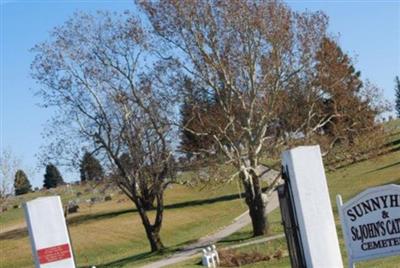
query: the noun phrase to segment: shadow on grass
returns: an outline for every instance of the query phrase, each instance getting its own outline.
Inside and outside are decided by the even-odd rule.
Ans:
[[[231,200],[239,199],[241,195],[244,196],[244,193],[241,194],[242,195],[237,194],[226,195],[208,199],[194,200],[177,203],[173,204],[165,205],[164,210],[174,209],[178,209],[188,207],[192,207],[212,204],[220,202],[233,201]],[[110,212],[103,213],[101,212],[93,214],[83,215],[73,217],[67,220],[69,225],[75,225],[83,223],[88,221],[106,219],[111,218],[125,214],[130,213],[136,213],[138,209],[131,208],[133,209],[127,209]]]
[[[400,144],[400,139],[396,139],[398,140],[393,140],[385,144],[387,146],[395,146]],[[390,137],[396,136],[400,135],[400,132],[396,132],[398,133],[394,133],[391,135],[388,136]]]
[[[218,241],[218,244],[222,244],[224,245],[236,242],[244,242],[250,240],[257,239],[261,238],[259,236],[255,237],[252,232],[253,231],[250,230],[246,231],[238,231]],[[265,236],[272,236],[280,233],[284,231],[283,230],[275,231],[277,230],[272,230],[273,226],[280,225],[282,224],[280,219],[277,221],[269,221],[270,228],[268,232]]]
[[[79,225],[79,224],[87,222],[100,220],[104,219],[108,219],[129,213],[134,213],[138,210],[133,208],[131,209],[126,209],[109,212],[101,212],[83,215],[76,216],[66,219],[69,226]],[[231,200],[239,199],[242,194],[243,197],[244,193],[240,194],[233,194],[216,197],[207,199],[195,200],[187,201],[173,204],[165,205],[164,210],[174,209],[178,209],[188,207],[192,207],[212,204],[220,202],[233,201]],[[0,233],[0,239],[14,239],[23,237],[27,235],[27,231],[26,226],[25,228],[21,228]]]
[[[148,258],[155,257],[152,261],[156,261],[162,257],[166,255],[169,255],[177,251],[176,250],[175,248],[167,248],[161,252],[146,252],[137,254],[124,258],[120,259],[107,263],[96,265],[95,266],[96,268],[117,267],[123,267],[128,264],[146,259]],[[91,266],[79,266],[79,268],[89,268],[93,266]]]
[[[350,161],[346,163],[340,165],[336,167],[335,166],[335,170],[340,170],[338,169],[346,168],[354,164],[355,164],[366,161],[371,160],[377,157],[395,152],[400,151],[400,139],[397,140],[392,142],[390,142],[382,146],[381,148],[387,148],[384,151],[372,157],[368,158],[362,158],[354,161]],[[340,160],[336,162],[338,163],[343,160]],[[367,172],[363,174],[370,173],[368,172]],[[371,171],[369,172],[373,172],[375,171]]]
[[[117,260],[108,263],[97,265],[94,266],[97,268],[116,267],[122,267],[128,263],[130,263],[136,261],[142,260],[149,257],[157,255],[155,253],[145,252],[147,253],[142,253],[131,256]],[[91,266],[77,266],[80,268],[89,268],[93,266]]]
[[[17,229],[13,230],[11,230],[6,232],[0,233],[0,240],[15,239],[21,238],[27,236],[28,234],[27,228],[25,227]]]
[[[247,231],[241,232],[239,231],[234,234],[220,240],[218,243],[223,244],[225,244],[235,242],[246,241],[250,239],[254,238],[254,237],[251,231]]]
[[[399,165],[400,165],[400,161],[394,163],[378,168],[377,169],[366,172],[363,174],[367,174],[376,172],[389,168]]]
[[[396,139],[398,140],[394,140],[385,144],[385,147],[391,148],[392,147],[396,150],[400,144],[400,139]],[[400,134],[400,132],[396,134],[397,137],[397,134]]]
[[[107,213],[101,212],[96,213],[81,215],[72,217],[67,219],[68,226],[72,226],[80,224],[85,222],[99,220],[111,218],[119,216],[124,214],[137,212],[137,209],[122,209],[124,210],[120,210],[109,212],[105,212]]]

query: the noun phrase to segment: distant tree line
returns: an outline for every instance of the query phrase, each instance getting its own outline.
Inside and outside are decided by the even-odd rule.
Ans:
[[[80,164],[81,182],[92,181],[101,181],[104,177],[104,172],[102,167],[99,161],[92,155],[86,152],[83,157]],[[46,167],[44,176],[43,187],[47,189],[54,188],[65,184],[64,180],[60,172],[57,167],[53,163],[49,163]],[[14,195],[20,195],[28,193],[32,191],[32,187],[28,178],[26,174],[23,170],[19,169],[15,172],[13,188],[14,187]]]

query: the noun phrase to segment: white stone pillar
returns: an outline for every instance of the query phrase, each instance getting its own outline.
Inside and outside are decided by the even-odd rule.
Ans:
[[[300,231],[301,241],[306,262],[308,268],[339,268],[343,266],[335,224],[322,159],[319,146],[302,146],[284,152],[282,156],[282,164],[286,171],[289,177],[294,201],[295,209]]]
[[[36,268],[75,268],[75,266],[71,244],[63,212],[62,204],[59,196],[53,196],[49,197],[42,197],[29,201],[24,204],[25,215],[27,224],[32,247],[32,251],[34,258]]]

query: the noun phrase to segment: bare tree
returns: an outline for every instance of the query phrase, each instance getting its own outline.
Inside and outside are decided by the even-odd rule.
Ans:
[[[326,110],[325,99],[329,98],[328,92],[321,86],[318,75],[318,53],[327,35],[326,31],[328,19],[322,12],[296,12],[280,1],[261,0],[257,1],[244,0],[222,1],[195,0],[156,0],[152,1],[138,1],[148,17],[155,33],[159,37],[160,53],[164,59],[174,63],[179,70],[177,79],[181,79],[180,89],[185,99],[190,105],[186,105],[185,117],[181,126],[184,131],[198,137],[199,141],[206,141],[206,147],[198,148],[198,152],[211,154],[217,150],[223,153],[227,163],[235,165],[236,171],[232,178],[237,175],[242,182],[246,193],[246,202],[249,208],[255,236],[264,234],[269,226],[264,213],[266,205],[262,197],[262,183],[257,168],[263,155],[269,157],[276,148],[287,147],[296,143],[313,143],[317,134],[323,133],[323,128],[339,115]],[[194,92],[198,95],[207,96],[213,101],[206,103],[197,101],[194,95],[190,102],[186,100]],[[273,182],[265,193],[270,194],[273,189]],[[184,85],[190,84],[190,92]],[[212,138],[214,145],[208,143]],[[191,108],[191,112],[187,112],[187,107]]]
[[[151,251],[160,251],[163,247],[160,236],[164,208],[163,199],[164,190],[171,181],[172,167],[171,162],[172,154],[170,143],[171,128],[168,115],[172,114],[173,99],[156,87],[157,77],[145,68],[153,63],[149,55],[149,46],[146,33],[143,29],[139,20],[128,12],[121,14],[111,14],[107,12],[100,12],[95,15],[79,13],[52,32],[50,41],[39,44],[33,49],[36,55],[32,65],[32,76],[42,86],[38,94],[43,98],[43,105],[55,107],[58,112],[57,122],[61,122],[69,131],[74,133],[74,137],[91,147],[92,151],[106,156],[113,168],[120,176],[113,176],[118,186],[130,199],[136,205],[150,244]],[[155,218],[150,217],[148,213],[149,207],[142,201],[150,196],[155,203]],[[122,155],[127,155],[130,160],[127,166],[122,159]],[[62,135],[59,137],[61,142],[69,137]]]
[[[6,205],[8,197],[13,193],[13,186],[14,176],[17,170],[21,166],[21,161],[14,156],[10,148],[5,149],[3,148],[1,152],[0,159],[0,207]]]

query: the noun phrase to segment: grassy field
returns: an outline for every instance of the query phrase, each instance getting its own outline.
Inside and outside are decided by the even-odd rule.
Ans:
[[[339,237],[343,260],[344,264],[347,265],[347,256],[346,252],[336,204],[336,195],[341,194],[343,198],[344,202],[351,198],[365,189],[374,186],[392,183],[395,184],[400,184],[400,150],[397,150],[379,157],[351,165],[332,172],[327,173],[328,181],[328,185]],[[395,256],[376,260],[357,263],[357,267],[373,268],[377,267],[384,268],[400,268],[400,256]],[[250,250],[254,250],[267,253],[274,249],[279,248],[287,251],[285,239],[279,239],[275,242],[263,243],[242,248],[240,250],[245,252]],[[251,228],[248,226],[238,232],[226,238],[217,245],[220,247],[228,246],[234,243],[226,241],[233,241],[236,243],[251,241]],[[290,261],[288,256],[278,261],[277,260],[262,262],[256,264],[241,266],[242,267],[290,267]],[[279,211],[274,211],[270,217],[273,233],[277,233],[282,231],[279,225],[280,214]],[[187,268],[196,267],[202,267],[198,264],[199,258],[182,263],[178,266],[170,266],[172,267],[183,267]]]
[[[336,195],[340,193],[345,201],[367,188],[388,183],[400,184],[400,149],[385,155],[366,161],[351,165],[333,172],[327,173],[329,190],[335,218],[342,254],[344,264],[347,265],[347,257],[343,237],[336,206]],[[287,251],[285,238],[274,241],[243,247],[238,250],[243,252],[254,251],[270,254],[278,248]],[[384,268],[400,268],[400,256],[395,256],[376,260],[357,263],[357,267],[364,268],[373,268],[377,267]],[[236,243],[246,242],[254,240],[251,236],[251,227],[248,226],[226,238],[217,244],[218,248],[229,246]],[[243,267],[290,267],[290,261],[288,257],[285,257],[280,260],[276,260],[261,262],[255,264],[240,266]],[[278,209],[270,215],[271,227],[272,231],[270,235],[283,232],[280,222],[280,214]],[[170,267],[190,268],[199,267],[199,257]]]
[[[91,207],[87,205],[82,205],[79,213],[73,215],[68,219],[70,232],[77,263],[80,266],[103,264],[107,267],[121,266],[133,262],[138,265],[144,261],[161,258],[162,256],[148,254],[149,248],[139,216],[130,201],[120,202],[117,201],[125,198],[121,195],[115,194],[112,201],[98,203]],[[237,193],[237,187],[234,183],[226,186],[213,189],[206,188],[200,191],[199,188],[192,188],[179,185],[175,185],[166,191],[166,207],[163,226],[161,235],[164,243],[168,248],[167,253],[174,251],[183,245],[215,231],[222,226],[229,224],[232,220],[247,209]],[[26,229],[20,229],[0,234],[0,246],[1,256],[0,267],[32,267],[32,261],[30,245]],[[0,215],[1,230],[5,230],[13,226],[21,226],[24,222],[22,208],[8,210]],[[41,193],[33,193],[28,196],[32,198]]]
[[[139,267],[143,264],[162,258],[178,249],[184,245],[215,231],[231,222],[236,217],[246,210],[245,202],[239,197],[237,184],[233,183],[224,186],[211,188],[190,187],[175,185],[166,191],[166,205],[165,216],[161,235],[164,243],[168,248],[163,256],[148,253],[149,249],[139,217],[131,202],[115,191],[113,193],[113,200],[108,202],[101,202],[91,206],[83,202],[79,212],[68,217],[68,224],[78,267],[86,267],[93,264],[99,267]],[[346,256],[337,211],[335,198],[337,194],[341,194],[345,202],[350,198],[369,187],[390,183],[400,184],[400,131],[397,120],[397,128],[391,136],[392,149],[389,153],[327,173],[330,194],[345,264]],[[29,241],[26,229],[20,228],[10,232],[11,228],[20,227],[24,225],[23,213],[21,208],[12,209],[0,214],[0,267],[32,267],[33,263]],[[13,200],[15,206],[27,200],[44,195],[61,194],[63,201],[75,199],[78,191],[83,193],[79,198],[83,200],[98,195],[82,186],[74,186],[73,189],[61,188],[54,192],[31,193]],[[286,251],[285,239],[278,240],[244,247],[237,250],[245,252],[256,251],[271,254],[278,248]],[[219,242],[217,246],[221,248],[238,243],[252,241],[250,225]],[[400,267],[400,257],[393,257],[384,259],[357,264],[357,267]],[[288,256],[281,259],[249,265],[241,267],[290,267]],[[282,232],[279,210],[277,210],[270,215],[271,227],[271,235]],[[199,257],[171,267],[198,267]]]

